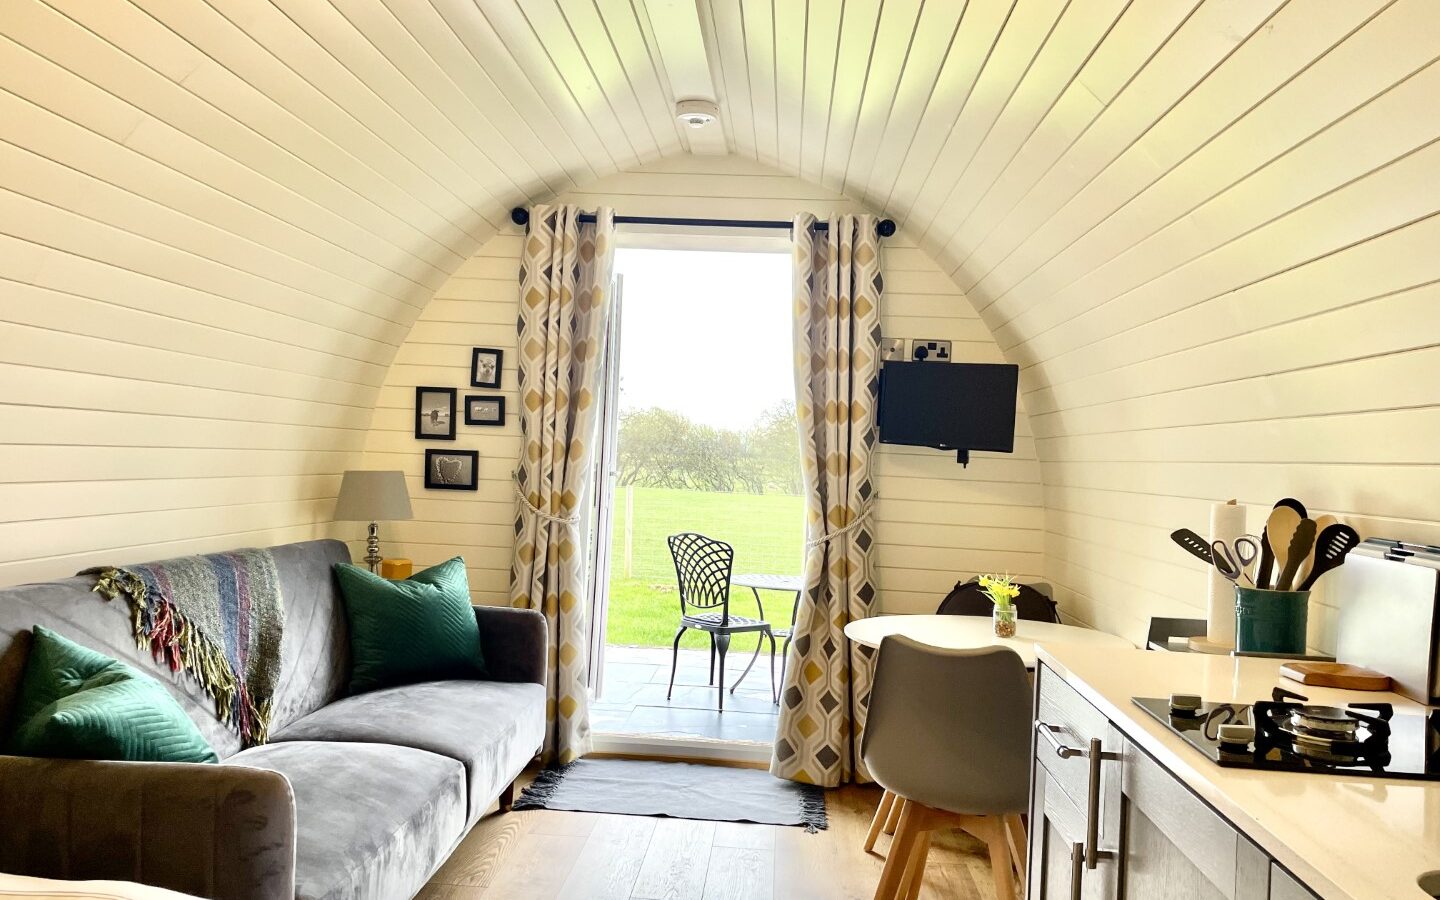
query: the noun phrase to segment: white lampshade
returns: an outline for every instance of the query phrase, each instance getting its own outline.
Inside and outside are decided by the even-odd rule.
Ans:
[[[399,471],[350,470],[344,473],[334,517],[338,521],[356,521],[373,522],[411,519],[413,515],[404,474]]]

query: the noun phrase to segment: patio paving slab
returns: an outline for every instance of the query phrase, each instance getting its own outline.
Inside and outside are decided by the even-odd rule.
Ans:
[[[717,711],[717,687],[708,684],[710,663],[708,650],[681,649],[676,669],[674,693],[668,701],[665,696],[671,668],[670,648],[607,647],[602,696],[591,704],[591,728],[598,733],[676,737],[773,743],[778,713],[771,691],[768,649],[735,693],[729,691],[750,661],[750,652],[733,653],[727,658],[725,712]]]

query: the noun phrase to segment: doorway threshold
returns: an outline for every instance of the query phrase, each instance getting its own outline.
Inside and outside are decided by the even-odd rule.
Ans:
[[[689,736],[685,737],[627,733],[600,733],[594,734],[592,756],[605,757],[679,760],[768,769],[773,748],[770,743],[754,741],[718,740]]]

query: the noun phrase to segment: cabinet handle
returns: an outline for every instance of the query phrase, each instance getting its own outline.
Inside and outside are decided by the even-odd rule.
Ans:
[[[1098,738],[1090,739],[1088,748],[1074,747],[1061,743],[1055,734],[1066,730],[1061,726],[1041,721],[1036,721],[1036,732],[1050,744],[1060,758],[1067,759],[1078,757],[1087,758],[1088,764],[1086,815],[1086,831],[1084,843],[1073,845],[1080,849],[1085,868],[1094,870],[1101,859],[1107,858],[1110,854],[1098,848],[1098,836],[1100,817],[1101,764],[1105,761],[1120,760],[1120,754],[1103,750],[1102,741]]]
[[[1089,767],[1087,786],[1086,828],[1085,847],[1085,867],[1092,870],[1097,867],[1099,859],[1102,855],[1098,848],[1101,763],[1107,759],[1118,759],[1118,754],[1102,751],[1102,741],[1098,738],[1092,738],[1089,743],[1088,757]]]
[[[1035,728],[1038,734],[1045,739],[1060,758],[1067,759],[1086,755],[1086,750],[1061,743],[1055,735],[1066,730],[1063,726],[1052,724],[1037,720]]]
[[[1071,900],[1082,900],[1083,886],[1083,876],[1085,868],[1085,845],[1081,843],[1073,843],[1071,850],[1071,865],[1070,894]]]

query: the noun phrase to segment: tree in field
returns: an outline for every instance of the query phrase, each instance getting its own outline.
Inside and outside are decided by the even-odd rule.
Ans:
[[[786,400],[778,403],[760,415],[749,431],[750,454],[763,472],[764,489],[786,494],[800,494],[802,485],[799,463],[799,434],[798,419],[793,401]]]
[[[620,485],[688,489],[712,492],[799,493],[800,487],[798,427],[793,403],[785,400],[763,413],[749,429],[738,431],[695,423],[679,412],[657,408],[623,412],[620,418],[618,477]]]

